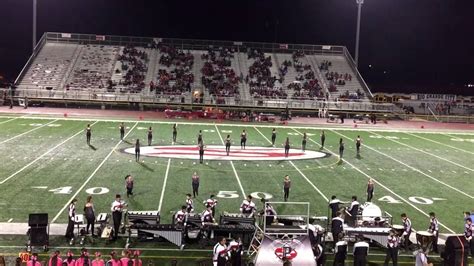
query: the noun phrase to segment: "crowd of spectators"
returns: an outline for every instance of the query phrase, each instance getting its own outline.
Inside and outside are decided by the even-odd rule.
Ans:
[[[287,95],[280,85],[284,79],[280,76],[279,80],[276,76],[272,76],[270,69],[272,67],[272,63],[271,56],[266,57],[262,51],[255,49],[248,49],[247,52],[248,59],[254,59],[254,61],[249,68],[249,73],[245,80],[249,85],[251,95],[255,98],[259,99],[264,98],[275,98],[286,99]],[[279,83],[276,83],[277,79]]]
[[[145,77],[148,70],[148,64],[149,60],[148,55],[145,51],[138,49],[132,46],[125,46],[123,51],[118,57],[118,59],[121,63],[121,69],[116,69],[115,72],[117,74],[122,74],[122,78],[118,83],[115,83],[111,80],[108,81],[108,91],[115,91],[115,86],[119,86],[122,87],[122,91],[129,91],[135,93],[139,93],[144,89],[145,85]]]
[[[324,97],[324,94],[318,80],[316,78],[315,73],[312,68],[310,64],[304,64],[299,60],[305,56],[303,51],[297,51],[292,54],[293,63],[285,61],[283,66],[288,66],[293,65],[297,73],[294,81],[288,85],[288,89],[293,91],[292,99],[312,99],[320,97]]]
[[[231,59],[234,58],[234,49],[220,48],[216,49],[210,48],[207,52],[201,55],[201,59],[205,62],[201,70],[202,75],[202,83],[209,92],[209,95],[218,99],[221,97],[233,97],[239,95],[239,82],[241,82],[240,77],[235,72],[231,65]]]
[[[338,97],[340,98],[338,99],[345,100],[355,100],[360,99],[364,97],[364,93],[359,89],[357,89],[356,92],[352,92],[346,91]]]
[[[191,88],[194,81],[194,75],[192,72],[192,68],[194,64],[194,55],[189,52],[185,52],[172,46],[157,44],[156,48],[160,50],[161,55],[159,60],[159,64],[165,67],[158,70],[157,82],[151,81],[150,84],[150,91],[154,91],[158,94],[171,95],[184,95],[191,92]]]

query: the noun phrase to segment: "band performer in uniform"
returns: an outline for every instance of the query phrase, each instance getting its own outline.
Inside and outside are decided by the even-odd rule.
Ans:
[[[76,205],[77,199],[73,199],[69,205],[68,210],[68,223],[65,236],[66,236],[67,239],[71,239],[74,238],[74,230],[76,211]]]
[[[306,132],[303,133],[302,146],[302,151],[305,152],[306,148],[307,140],[307,136]]]
[[[284,142],[284,147],[285,157],[287,158],[289,154],[290,146],[289,136],[288,138],[287,136],[285,143]]]
[[[127,199],[129,196],[133,196],[134,181],[133,177],[129,174],[125,177],[125,181],[126,193]]]
[[[324,149],[325,138],[326,138],[324,130],[322,130],[320,136],[321,145],[320,149]]]
[[[89,145],[90,147],[91,133],[91,127],[89,123],[86,128],[86,139],[87,145]]]
[[[125,127],[123,121],[119,126],[120,135],[120,139],[122,140],[124,139],[125,131]]]
[[[172,128],[172,140],[173,138],[172,144],[176,144],[177,136],[177,124],[175,123]]]
[[[204,154],[205,146],[202,140],[201,141],[198,145],[199,149],[199,161],[201,165],[203,162],[203,158]]]
[[[411,220],[409,219],[405,213],[403,213],[401,214],[402,222],[404,227],[404,231],[402,235],[402,236],[404,239],[404,247],[406,251],[408,251],[411,244],[411,241],[409,240],[412,230]]]
[[[283,186],[284,190],[284,200],[285,202],[288,201],[290,188],[291,188],[291,181],[288,175],[287,174],[284,178],[284,182]]]
[[[115,200],[112,204],[112,205],[111,209],[112,213],[114,228],[113,236],[113,240],[116,240],[118,237],[118,232],[121,224],[122,218],[122,214],[123,210],[127,205],[123,200],[122,202],[121,198],[120,194],[116,194]]]
[[[361,141],[360,135],[358,135],[355,141],[356,145],[356,149],[357,155],[360,155],[360,150],[362,139]]]
[[[246,200],[243,201],[240,207],[240,212],[249,216],[249,217],[253,216],[253,215],[255,211],[255,204],[256,203],[252,202],[252,196],[250,195],[248,195]]]
[[[392,230],[390,230],[387,243],[387,250],[386,257],[384,262],[384,266],[388,266],[389,261],[391,260],[393,264],[393,266],[397,266],[398,264],[398,252],[399,238],[396,233]]]
[[[180,210],[175,214],[175,225],[182,226],[186,225],[185,224],[186,216],[186,206],[184,205],[182,205]]]
[[[187,193],[189,194],[186,194],[186,201],[185,199],[186,207],[186,211],[187,213],[191,213],[194,212],[193,202],[191,194]]]
[[[370,178],[367,185],[367,202],[371,202],[372,199],[374,194],[374,186],[375,186],[374,182],[372,178]]]
[[[151,146],[153,137],[153,131],[151,126],[150,126],[147,132],[148,146]]]
[[[192,186],[193,196],[195,199],[197,195],[198,197],[198,192],[199,188],[200,178],[196,171],[194,172],[192,176]]]
[[[212,212],[213,217],[215,214],[215,208],[218,202],[218,201],[214,199],[215,195],[211,194],[209,199],[207,199],[204,203],[205,207],[208,208],[210,207]]]
[[[139,162],[140,158],[140,144],[139,139],[137,139],[135,145],[135,156],[136,162]]]
[[[344,143],[342,138],[340,138],[339,145],[339,161],[342,161],[344,149]]]
[[[231,140],[230,135],[227,135],[226,139],[225,140],[225,144],[226,152],[227,156],[229,156],[231,144]]]
[[[202,141],[203,140],[202,137],[202,130],[199,130],[197,141],[198,146]]]
[[[271,143],[272,141],[272,147],[275,147],[276,135],[276,130],[274,127],[272,130]]]
[[[439,229],[439,225],[438,221],[434,212],[430,212],[429,214],[430,218],[430,224],[428,229],[428,233],[429,232],[433,234],[433,241],[432,246],[433,252],[438,253],[438,244]]]
[[[246,145],[247,138],[247,134],[245,130],[243,130],[243,132],[241,134],[241,149],[245,149]]]

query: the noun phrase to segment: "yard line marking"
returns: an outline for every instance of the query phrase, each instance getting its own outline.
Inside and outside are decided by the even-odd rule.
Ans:
[[[441,145],[452,148],[453,149],[464,152],[471,154],[474,154],[474,152],[468,151],[451,145],[440,142],[427,138],[416,135],[412,133],[408,133],[408,131],[406,134],[419,138],[425,140]],[[442,135],[446,135],[448,134],[444,134]]]
[[[233,162],[234,161],[230,161],[231,166],[233,170],[234,174],[236,178],[242,193],[242,195],[245,199],[246,195],[245,192],[241,183],[241,182],[234,165]],[[219,136],[223,145],[225,144],[225,143],[219,130],[216,124],[214,124],[214,125]]]
[[[374,178],[358,168],[348,161],[342,157],[342,161],[346,163],[361,174],[370,179],[371,179],[381,187],[385,189],[387,191],[391,193],[410,206],[424,215],[424,216],[429,217],[429,215],[425,212],[416,206],[412,204],[412,203],[396,193],[384,185]],[[454,231],[443,224],[439,223],[442,226],[450,232],[455,233]],[[323,148],[335,156],[339,155],[326,148]],[[299,131],[293,128],[293,130],[302,135],[303,134]],[[315,141],[310,138],[308,138],[308,140],[314,142],[312,143],[316,143]]]
[[[2,144],[17,138],[32,132],[48,125],[57,121],[59,120],[57,119],[42,125],[38,127],[36,127],[32,129],[22,133],[13,137],[0,142],[0,144]]]
[[[18,119],[18,117],[15,117],[17,118],[13,118],[5,121],[0,122],[0,124],[8,123],[8,122]]]
[[[170,167],[171,159],[172,158],[168,159],[167,168],[166,167],[165,178],[163,184],[162,190],[161,194],[158,208],[158,212],[162,211],[161,210],[163,199],[165,191]]]
[[[288,161],[295,169],[295,170],[299,172],[302,177],[320,194],[328,203],[329,199],[315,186],[306,176],[292,161]],[[271,144],[271,141],[258,129],[254,126],[254,129],[264,138]]]
[[[13,218],[10,218],[8,221],[8,223],[12,222],[13,220]]]
[[[383,129],[375,127],[367,127],[364,129],[358,129],[366,132],[370,131],[383,132],[387,132],[404,133],[408,131],[414,133],[438,133],[442,134],[447,132],[454,135],[465,135],[474,136],[474,133],[470,132],[462,131],[456,132],[429,130],[428,132],[426,129],[422,130],[410,129]],[[291,126],[298,129],[336,130],[345,131],[352,131],[355,130],[351,127],[326,127],[325,125],[317,126],[301,126],[296,124]],[[96,118],[92,120],[95,120],[106,122],[115,122],[134,123],[138,121],[136,120],[110,119]],[[57,120],[80,121],[89,121],[92,119],[84,118],[65,118],[58,114]],[[179,122],[179,124],[184,125],[203,125],[212,126],[216,123],[189,122]],[[288,129],[288,126],[276,125],[256,125],[260,128],[275,128]],[[146,123],[153,124],[160,124],[171,125],[177,123],[172,121],[146,121]],[[49,117],[33,116],[23,116],[19,119],[38,119],[49,120],[54,118]],[[249,124],[232,124],[222,123],[224,124],[219,124],[220,126],[233,127],[249,127]]]
[[[394,142],[407,147],[413,150],[415,150],[426,154],[436,158],[440,159],[457,166],[474,172],[474,169],[464,166],[455,162],[451,161],[447,159],[423,150],[412,146],[408,144],[403,143],[393,139],[390,139],[384,138],[390,141]],[[367,131],[370,133],[383,137],[383,135],[381,135],[372,131]]]
[[[68,141],[78,135],[84,132],[84,131],[82,128],[81,130],[70,137],[66,139],[49,150],[45,153],[38,157],[37,158],[26,165],[0,182],[0,184],[4,184],[4,183],[18,174],[27,168],[32,165],[45,156],[57,148],[61,146]],[[91,126],[92,126],[100,121],[95,121]]]
[[[119,145],[124,141],[120,140],[112,149],[109,153],[98,166],[87,179],[76,192],[64,206],[57,214],[52,220],[51,223],[54,223],[59,217],[64,210],[68,207],[70,202],[75,198],[95,175],[98,171],[105,163],[108,159],[115,151]],[[124,139],[129,135],[138,124],[138,122],[136,122],[134,126],[125,134]]]
[[[364,148],[365,147],[378,153],[397,162],[402,165],[411,169],[412,170],[417,172],[451,189],[468,197],[474,199],[474,196],[473,196],[458,189],[438,179],[422,171],[403,162],[389,155],[379,151],[373,148],[368,145],[364,144]],[[330,130],[334,133],[343,137],[347,139],[351,139],[350,138],[343,134],[335,131]],[[403,171],[407,171],[407,169],[403,169]]]

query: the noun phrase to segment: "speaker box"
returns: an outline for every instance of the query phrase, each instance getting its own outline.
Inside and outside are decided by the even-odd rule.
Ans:
[[[49,239],[49,238],[46,227],[34,227],[30,228],[30,237],[31,245],[36,246],[41,246],[48,245]]]
[[[449,236],[446,240],[446,246],[445,251],[443,255],[445,265],[454,266],[467,266],[468,264],[469,243],[467,241],[464,236]]]
[[[44,227],[48,225],[48,213],[36,213],[32,214],[29,214],[29,218],[28,223],[30,227]]]

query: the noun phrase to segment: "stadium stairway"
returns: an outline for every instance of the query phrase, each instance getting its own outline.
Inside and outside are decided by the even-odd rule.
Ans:
[[[249,72],[249,67],[253,61],[247,60],[247,54],[244,52],[236,52],[235,55],[239,64],[240,69],[245,79]],[[250,93],[250,89],[248,84],[244,81],[240,87],[241,89],[241,99],[247,100],[251,100],[253,98],[251,94]]]
[[[329,94],[329,97],[331,97],[331,93],[329,92],[329,88],[328,83],[322,72],[320,71],[319,66],[320,65],[315,56],[313,55],[305,55],[305,57],[308,62],[312,67],[315,72],[316,76],[316,77],[321,85],[325,94]]]
[[[151,81],[156,82],[156,75],[157,71],[156,69],[158,62],[158,50],[156,49],[150,49],[148,53],[149,57],[148,71],[147,72],[145,79],[145,93],[149,95],[150,94],[150,90],[149,85]]]

